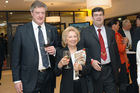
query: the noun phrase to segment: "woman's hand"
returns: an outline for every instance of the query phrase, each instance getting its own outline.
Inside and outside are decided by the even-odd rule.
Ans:
[[[82,65],[76,62],[75,64],[74,62],[74,70],[77,71],[81,71],[82,69]]]
[[[62,68],[64,66],[69,64],[70,59],[66,56],[64,56],[60,61],[58,64],[58,68]]]

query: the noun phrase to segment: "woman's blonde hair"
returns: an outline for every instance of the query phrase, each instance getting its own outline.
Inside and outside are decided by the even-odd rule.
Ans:
[[[68,35],[69,32],[72,31],[76,33],[77,34],[78,42],[80,41],[80,33],[78,29],[74,27],[70,26],[66,28],[62,33],[62,46],[65,47],[66,47],[66,39]]]

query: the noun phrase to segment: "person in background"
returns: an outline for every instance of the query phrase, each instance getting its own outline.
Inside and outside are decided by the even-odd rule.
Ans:
[[[86,48],[89,58],[90,56],[91,62],[91,67],[92,67],[89,75],[91,76],[93,84],[93,93],[117,93],[117,86],[116,86],[118,83],[118,76],[121,63],[119,54],[117,46],[115,39],[115,32],[114,32],[109,28],[105,26],[104,25],[104,9],[100,7],[97,7],[93,9],[92,10],[93,25],[90,26],[82,30],[80,36],[81,34],[81,39],[78,45],[83,47]]]
[[[139,39],[137,46],[136,54],[137,64],[137,81],[139,88],[139,93],[140,93],[140,41]]]
[[[121,37],[123,36],[118,32],[119,30],[119,21],[116,19],[111,20],[108,24],[108,26],[112,28],[113,31],[115,31],[115,38],[117,43],[118,49],[120,55],[121,63],[121,70],[119,76],[119,93],[127,93],[127,88],[129,85],[129,79],[128,75],[130,71],[129,72],[129,68],[130,64],[129,64],[126,52],[126,48],[128,41],[129,40],[125,37]]]
[[[133,50],[136,51],[137,42],[140,40],[140,15],[137,15],[136,20],[136,26],[137,26],[135,30],[134,31],[133,37],[132,46]]]
[[[12,64],[12,71],[13,79],[17,93],[54,93],[55,81],[55,76],[54,78],[55,72],[54,74],[53,69],[55,66],[55,59],[56,47],[58,47],[59,39],[56,27],[54,27],[50,25],[45,23],[45,16],[47,8],[47,6],[42,2],[37,0],[32,3],[30,10],[32,17],[32,22],[30,22],[21,26],[17,27],[15,36],[13,41],[12,52],[12,61],[11,66]]]
[[[124,21],[123,19],[122,25],[122,29],[118,31],[122,36],[127,38],[129,41],[127,45],[127,48],[130,50],[132,50],[132,43],[133,31],[131,29],[132,26],[130,20],[129,19],[125,19]]]
[[[83,65],[82,65],[78,63],[77,62],[75,59],[75,53],[79,50],[83,49],[84,48],[77,47],[77,43],[78,43],[80,39],[80,35],[79,31],[75,28],[71,26],[68,27],[63,31],[62,36],[62,44],[64,48],[57,50],[57,56],[56,54],[57,59],[55,71],[57,76],[63,75],[62,76],[60,88],[60,93],[88,93],[87,87],[86,76],[89,71],[89,65],[88,56],[85,57],[87,58],[86,63],[85,61]],[[69,51],[70,53],[70,58],[68,58],[65,56],[63,54],[64,51]],[[77,77],[76,73],[78,70],[79,74]],[[66,68],[68,64],[69,68]]]
[[[0,38],[0,81],[2,77],[2,69],[3,63],[5,59],[5,53],[6,53],[5,49],[5,45],[3,35],[3,33],[1,33]],[[1,86],[1,81],[0,84]]]
[[[129,41],[129,43],[127,45],[127,50],[128,50],[130,50],[126,52],[128,53],[127,54],[129,60],[130,66],[130,75],[132,82],[133,83],[129,85],[131,86],[129,86],[131,90],[135,93],[139,92],[138,91],[137,78],[137,72],[136,59],[136,55],[134,54],[129,54],[129,52],[134,51],[133,48],[134,50],[133,45],[135,41],[134,42],[134,38],[138,35],[134,35],[136,31],[130,29],[133,27],[131,27],[131,23],[129,19],[124,19],[126,20],[123,20],[122,26],[122,30],[119,30],[119,31],[123,37],[127,37]],[[139,38],[139,35],[138,36]]]
[[[137,15],[136,18],[136,26],[137,28],[140,27],[140,15]]]

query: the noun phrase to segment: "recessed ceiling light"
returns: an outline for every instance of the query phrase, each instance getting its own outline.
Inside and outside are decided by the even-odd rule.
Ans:
[[[8,13],[11,15],[14,13],[12,12]]]
[[[118,18],[119,21],[123,20],[121,19],[123,18]]]
[[[5,3],[8,3],[8,0],[6,0]]]

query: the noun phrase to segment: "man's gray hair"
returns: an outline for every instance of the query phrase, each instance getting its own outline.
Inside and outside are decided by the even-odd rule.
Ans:
[[[124,21],[123,19],[122,26],[125,27],[126,27],[129,22],[130,24],[130,20],[129,19],[125,19]]]
[[[38,0],[37,0],[33,2],[30,8],[30,11],[33,12],[34,8],[36,8],[39,7],[37,8],[44,7],[46,10],[47,12],[47,5],[44,3]]]

